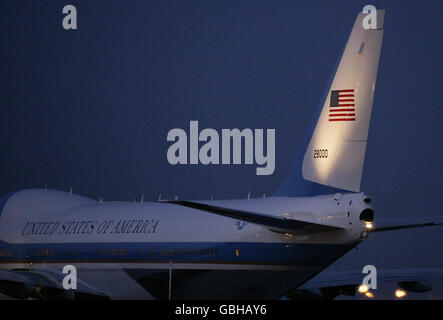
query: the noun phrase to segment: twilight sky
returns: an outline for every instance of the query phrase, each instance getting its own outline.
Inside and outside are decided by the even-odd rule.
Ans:
[[[107,200],[132,200],[145,193],[145,200],[156,200],[160,191],[163,196],[193,199],[224,199],[273,194],[284,178],[359,11],[368,3],[387,10],[385,31],[361,191],[374,198],[376,217],[383,218],[440,215],[442,200],[442,90],[442,1],[256,1],[9,1],[0,2],[0,143],[2,150],[0,166],[0,195],[15,190],[46,185],[50,188],[68,190],[72,186],[75,193]],[[265,128],[276,128],[276,169],[272,176],[255,176],[255,165],[221,166],[171,166],[166,159],[168,130],[175,128],[188,130],[189,120],[198,120],[201,128]],[[361,268],[363,264],[373,264],[380,268],[443,267],[443,236],[441,227],[373,235],[363,244],[331,267],[337,269]],[[62,7],[67,4],[76,5],[78,13],[78,30],[67,31],[62,28]]]

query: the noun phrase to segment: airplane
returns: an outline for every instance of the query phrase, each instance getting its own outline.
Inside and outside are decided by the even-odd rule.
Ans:
[[[24,299],[274,299],[309,296],[317,289],[316,297],[333,298],[356,284],[354,273],[352,283],[342,280],[352,276],[344,274],[337,280],[310,282],[330,265],[366,239],[371,233],[443,224],[442,216],[384,221],[375,217],[370,197],[361,192],[360,187],[384,28],[385,10],[378,10],[376,29],[364,29],[362,25],[363,13],[358,14],[349,38],[289,173],[282,185],[273,196],[253,199],[193,201],[173,199],[154,202],[129,202],[96,200],[69,192],[46,189],[29,189],[10,193],[0,198],[0,293],[8,297]],[[65,290],[61,284],[65,275],[61,270],[67,265],[76,266],[78,279],[77,289]],[[411,290],[421,287],[413,273],[402,276],[402,283],[408,283]]]

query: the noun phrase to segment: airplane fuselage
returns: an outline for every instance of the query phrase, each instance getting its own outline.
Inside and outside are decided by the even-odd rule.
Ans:
[[[365,195],[354,193],[295,198],[274,197],[244,200],[200,201],[202,203],[255,212],[264,212],[274,216],[333,225],[345,229],[340,231],[309,233],[281,233],[263,226],[165,202],[103,202],[72,194],[53,190],[33,189],[11,194],[2,199],[0,215],[0,269],[26,269],[50,266],[61,269],[65,265],[71,264],[77,267],[79,277],[106,291],[109,279],[104,283],[98,279],[95,273],[121,270],[149,292],[153,298],[167,298],[169,293],[169,275],[171,271],[171,289],[173,298],[278,298],[306,281],[347,252],[360,242],[365,233],[365,227],[358,215],[369,205],[363,201]]]

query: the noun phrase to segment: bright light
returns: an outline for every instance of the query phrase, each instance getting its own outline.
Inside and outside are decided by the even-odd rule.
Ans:
[[[367,293],[369,289],[367,285],[363,284],[361,284],[358,289],[359,293]]]
[[[373,228],[373,224],[371,222],[367,222],[366,224],[366,228],[368,229],[372,229]]]
[[[406,292],[404,290],[398,289],[395,291],[395,295],[396,297],[401,299],[402,298],[406,296]]]
[[[365,295],[366,297],[372,299],[374,296],[374,294],[370,292],[366,292]]]

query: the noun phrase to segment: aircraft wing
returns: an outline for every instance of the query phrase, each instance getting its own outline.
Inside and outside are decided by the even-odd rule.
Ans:
[[[443,225],[443,216],[436,216],[432,217],[414,218],[395,219],[377,220],[371,232],[376,232],[397,230],[402,229],[411,228],[432,226]]]
[[[0,293],[13,298],[22,299],[32,298],[37,299],[56,299],[60,300],[87,299],[109,299],[107,295],[101,292],[82,280],[77,279],[77,289],[73,290],[65,290],[62,285],[63,279],[66,275],[57,270],[49,268],[41,268],[29,271],[21,270],[0,270]]]
[[[357,271],[339,272],[332,272],[324,271],[319,274],[288,295],[289,299],[306,299],[310,298],[323,299],[333,299],[339,295],[355,296],[358,287],[362,284],[365,274]],[[412,269],[390,270],[377,270],[377,281],[379,289],[385,283],[395,283],[404,290],[412,292],[426,292],[432,289],[431,281],[440,281],[443,277],[443,268],[432,268],[428,269]]]
[[[325,232],[342,230],[344,229],[340,227],[322,224],[304,221],[291,219],[264,214],[229,208],[214,206],[202,203],[179,200],[164,201],[164,202],[178,205],[216,214],[265,226],[273,231],[280,232],[292,232],[294,231],[310,233]]]

